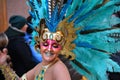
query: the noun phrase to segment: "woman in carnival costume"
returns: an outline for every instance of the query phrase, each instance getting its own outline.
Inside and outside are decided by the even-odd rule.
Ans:
[[[110,24],[111,17],[111,16],[115,11],[119,10],[118,8],[120,1],[118,0],[67,0],[64,4],[64,0],[28,0],[28,4],[31,8],[29,12],[32,17],[31,25],[36,29],[36,32],[33,32],[33,36],[36,36],[34,40],[36,44],[35,48],[38,50],[40,49],[40,53],[42,54],[43,61],[40,63],[34,68],[28,72],[23,75],[20,79],[25,80],[71,80],[70,77],[69,73],[66,67],[63,63],[59,58],[58,56],[59,54],[65,56],[65,58],[69,59],[72,66],[79,74],[83,75],[82,80],[108,80],[107,71],[114,72],[120,72],[120,66],[115,62],[111,59],[108,57],[113,54],[112,53],[117,51],[120,50],[119,46],[120,42],[116,42],[116,38],[111,37],[112,33],[116,32],[117,33],[118,33],[120,29],[118,27],[112,28]],[[1,68],[5,76],[6,80],[7,80],[7,76],[11,76],[11,79],[19,79],[19,77],[14,73],[10,67],[6,67],[6,65],[2,65]],[[6,71],[5,73],[6,69],[10,70],[7,74]]]

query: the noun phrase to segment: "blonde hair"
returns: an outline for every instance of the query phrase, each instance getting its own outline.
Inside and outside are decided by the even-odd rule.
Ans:
[[[0,50],[1,50],[7,46],[8,44],[8,38],[6,34],[4,33],[0,33]]]

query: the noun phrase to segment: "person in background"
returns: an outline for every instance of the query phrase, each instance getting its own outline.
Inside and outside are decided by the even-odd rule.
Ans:
[[[24,37],[28,27],[26,18],[20,15],[14,15],[10,17],[9,21],[10,25],[6,31],[5,32],[5,33],[7,36],[9,40],[8,47],[7,45],[8,50],[8,54],[10,55],[13,66],[13,70],[17,73],[18,76],[22,76],[23,74],[24,73],[25,73],[31,69],[38,64],[32,59],[32,54],[31,50],[29,46],[25,41]]]
[[[8,52],[6,46],[7,48],[8,42],[9,42],[7,37],[4,33],[0,33],[0,53],[2,52],[7,53]],[[5,80],[4,75],[3,77],[2,73],[0,69],[0,80]],[[8,58],[7,63],[12,64],[9,62],[10,58],[8,55],[7,55],[6,57]],[[1,60],[0,62],[1,64]],[[1,55],[2,54],[0,54],[0,55]],[[0,58],[1,58],[1,57],[0,56]],[[2,57],[2,59],[3,59],[3,58]]]

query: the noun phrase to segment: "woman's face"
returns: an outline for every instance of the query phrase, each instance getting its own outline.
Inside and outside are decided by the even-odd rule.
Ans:
[[[41,42],[40,45],[40,51],[42,55],[44,61],[50,62],[54,61],[57,57],[59,53],[62,48],[60,44],[59,44],[54,40],[46,40],[45,42]]]

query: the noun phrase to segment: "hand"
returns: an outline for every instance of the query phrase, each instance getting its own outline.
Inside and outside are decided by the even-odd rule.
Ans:
[[[8,51],[7,48],[5,48],[1,51],[0,49],[0,65],[1,65],[5,64],[3,65],[7,64],[8,59],[10,59],[10,58],[7,54]]]

